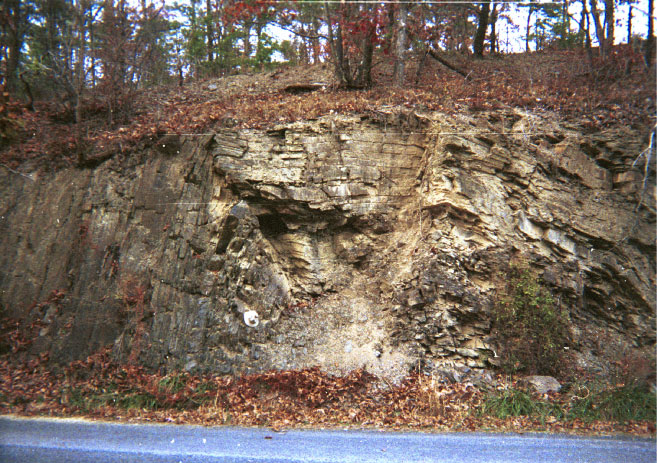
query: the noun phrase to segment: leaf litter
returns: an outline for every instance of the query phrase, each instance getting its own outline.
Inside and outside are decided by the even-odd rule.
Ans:
[[[160,374],[136,365],[122,365],[112,361],[111,348],[106,348],[82,361],[75,361],[64,367],[51,366],[47,353],[20,362],[15,355],[5,354],[0,357],[0,413],[25,416],[76,417],[134,422],[152,422],[216,426],[221,425],[267,427],[275,431],[293,428],[367,428],[393,430],[416,430],[436,432],[471,431],[571,433],[592,435],[627,434],[655,437],[654,421],[636,421],[618,422],[576,419],[567,420],[562,417],[509,416],[503,420],[480,412],[488,390],[469,383],[444,383],[419,372],[412,373],[398,384],[391,384],[360,368],[342,376],[329,375],[316,367],[299,370],[275,371],[237,376],[192,375],[185,372]],[[551,394],[548,401],[565,406],[569,399],[566,395]],[[499,376],[495,387],[502,389],[515,385],[512,380]]]
[[[317,118],[329,114],[362,114],[384,106],[396,106],[457,114],[466,111],[492,110],[512,107],[534,111],[553,111],[568,119],[574,119],[589,131],[616,125],[631,125],[645,128],[653,126],[655,73],[641,68],[635,51],[619,46],[608,60],[589,63],[582,51],[550,51],[477,60],[461,55],[449,56],[460,68],[469,70],[470,79],[466,79],[434,62],[429,63],[417,74],[418,62],[409,60],[409,80],[417,80],[401,88],[392,87],[392,61],[384,56],[374,69],[375,87],[363,90],[346,90],[336,86],[329,63],[306,66],[285,66],[270,72],[242,74],[189,82],[184,87],[168,86],[142,89],[131,98],[130,110],[110,125],[103,116],[105,109],[99,100],[85,101],[86,120],[76,124],[62,114],[59,105],[36,102],[37,112],[30,112],[15,102],[10,112],[21,130],[17,141],[0,150],[0,161],[11,169],[26,164],[47,169],[57,169],[76,165],[82,154],[87,166],[94,166],[109,159],[116,159],[120,164],[135,153],[150,148],[165,134],[196,134],[211,133],[221,128],[248,129],[266,129],[278,124]],[[299,94],[286,90],[294,86],[312,85],[318,90]]]

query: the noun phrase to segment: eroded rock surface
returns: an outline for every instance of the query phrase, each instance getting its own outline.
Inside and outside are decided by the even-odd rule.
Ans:
[[[35,182],[1,169],[0,301],[4,313],[36,325],[31,352],[49,351],[58,362],[83,357],[103,345],[112,344],[118,357],[159,368],[227,373],[319,365],[334,373],[364,366],[370,371],[396,380],[417,364],[436,369],[455,364],[483,368],[496,355],[489,324],[502,269],[511,261],[525,261],[540,273],[571,318],[574,347],[582,366],[594,368],[604,363],[605,346],[652,351],[655,343],[655,208],[654,165],[644,186],[643,166],[631,166],[646,145],[645,133],[622,128],[585,136],[580,127],[559,121],[552,115],[511,111],[454,116],[434,113],[420,114],[392,108],[363,116],[333,116],[275,127],[268,131],[218,129],[214,134],[165,138],[130,166],[111,161],[94,170],[73,170],[34,174]]]

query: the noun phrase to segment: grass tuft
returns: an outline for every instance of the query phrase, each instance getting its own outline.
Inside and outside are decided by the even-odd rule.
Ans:
[[[186,387],[189,377],[184,373],[173,373],[163,377],[158,384],[159,390],[163,392],[173,393],[174,394],[180,391]]]
[[[539,400],[532,397],[530,393],[520,389],[509,388],[501,391],[497,391],[489,394],[484,400],[479,410],[479,414],[490,416],[501,419],[505,419],[509,417],[517,417],[521,416],[536,417],[544,421],[549,415],[559,419],[565,415],[561,405]]]
[[[117,403],[119,407],[127,410],[131,409],[146,410],[156,410],[161,408],[157,398],[151,394],[147,393],[134,393],[119,399]]]
[[[657,413],[656,408],[657,397],[645,385],[634,383],[615,388],[591,392],[585,397],[579,398],[574,401],[568,415],[570,419],[578,418],[588,422],[598,420],[605,420],[621,422],[645,420],[655,422]]]

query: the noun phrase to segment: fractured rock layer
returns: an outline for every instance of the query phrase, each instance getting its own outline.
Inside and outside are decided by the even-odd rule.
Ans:
[[[376,374],[398,379],[416,364],[437,368],[451,363],[483,368],[496,352],[489,325],[502,270],[511,261],[528,262],[543,278],[571,318],[573,343],[583,366],[590,366],[606,355],[594,337],[603,332],[622,348],[653,350],[655,341],[655,211],[654,166],[648,166],[651,177],[644,182],[643,170],[631,165],[646,144],[641,135],[626,128],[590,135],[549,115],[511,111],[473,115],[418,114],[390,109],[363,116],[333,116],[275,127],[268,131],[222,129],[211,135],[168,137],[153,148],[143,163],[127,166],[109,162],[94,170],[35,174],[35,182],[2,170],[0,303],[4,312],[35,328],[31,352],[50,351],[52,360],[69,361],[111,343],[117,357],[160,368],[227,373],[319,365],[334,373],[364,366]]]

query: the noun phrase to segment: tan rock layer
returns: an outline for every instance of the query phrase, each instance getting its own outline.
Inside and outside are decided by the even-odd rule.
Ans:
[[[375,373],[398,379],[417,362],[432,368],[455,364],[483,367],[496,350],[490,335],[490,317],[501,269],[512,260],[525,260],[537,270],[569,313],[575,346],[584,364],[593,365],[602,354],[589,334],[592,327],[601,327],[620,344],[635,349],[655,349],[655,208],[654,165],[644,190],[643,169],[630,166],[645,146],[641,133],[624,128],[588,135],[552,115],[511,111],[473,115],[419,114],[390,107],[365,116],[333,116],[276,127],[269,131],[220,129],[215,134],[167,139],[160,144],[176,146],[175,152],[154,146],[144,162],[130,167],[111,161],[93,171],[70,170],[36,175],[36,182],[1,170],[0,302],[4,314],[39,323],[30,352],[49,351],[59,362],[81,357],[111,342],[117,356],[153,366],[228,373],[316,365],[335,372],[363,366]],[[247,326],[243,314],[257,312],[258,326]],[[64,291],[64,298],[45,303],[53,290]]]

